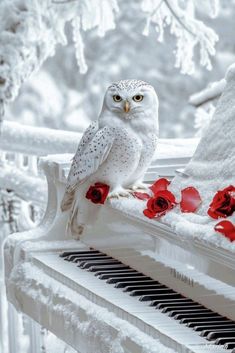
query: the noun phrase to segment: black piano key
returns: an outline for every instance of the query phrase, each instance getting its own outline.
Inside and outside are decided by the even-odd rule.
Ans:
[[[210,320],[200,319],[196,319],[193,321],[186,324],[186,326],[194,329],[195,330],[199,331],[201,326],[209,326],[222,325],[231,324],[231,320],[228,319],[223,317],[222,319],[220,318],[212,320],[212,317]]]
[[[235,330],[227,329],[229,330],[219,330],[215,331],[213,330],[212,332],[208,333],[207,337],[206,335],[207,340],[211,341],[219,338],[226,338],[231,337],[235,339]]]
[[[127,292],[129,292],[140,289],[155,289],[160,288],[163,286],[160,284],[148,284],[150,285],[145,284],[143,285],[129,286],[123,289],[125,290],[122,291]]]
[[[202,336],[206,336],[209,332],[211,332],[215,330],[220,330],[235,329],[235,324],[233,323],[229,324],[229,323],[220,324],[215,322],[215,325],[207,325],[197,326],[193,327],[194,331],[200,332],[201,337]]]
[[[153,301],[165,299],[169,299],[169,298],[173,299],[182,298],[182,296],[180,294],[176,293],[168,293],[166,294],[160,294],[156,295],[158,294],[148,295],[144,295],[139,298],[140,301]]]
[[[131,297],[132,296],[136,296],[151,295],[165,294],[172,293],[177,293],[172,290],[168,288],[164,287],[163,288],[153,289],[135,290],[129,293]]]
[[[81,259],[85,257],[89,259],[99,258],[104,257],[104,254],[95,254],[91,255],[88,256],[87,254],[86,256],[82,255],[70,255],[66,257],[64,257],[64,260],[71,262],[76,262],[74,261],[78,262],[80,258]]]
[[[141,279],[141,280],[131,282],[129,281],[116,283],[115,286],[115,288],[123,288],[133,285],[135,285],[133,286],[148,284],[146,285],[151,284],[157,284],[158,282],[154,280],[150,279],[151,280],[148,280],[144,279],[146,280]]]
[[[74,260],[75,259],[91,259],[95,258],[108,257],[108,255],[101,253],[94,253],[90,254],[78,254],[80,255],[75,254],[67,256],[66,258],[69,258]]]
[[[207,322],[209,324],[215,321],[219,323],[220,322],[225,322],[227,319],[223,317],[211,315],[207,317],[187,318],[182,318],[180,321],[180,323],[185,324],[187,324],[188,327],[193,327],[193,323],[196,323],[196,325],[201,322],[205,323],[206,326]]]
[[[114,265],[101,265],[93,266],[88,269],[90,272],[94,272],[101,271],[105,269],[107,269],[111,270],[115,268],[122,269],[128,269],[131,267],[124,265],[116,264]]]
[[[208,312],[203,313],[205,312],[197,313],[199,312],[191,313],[183,313],[175,315],[174,319],[179,320],[186,318],[184,319],[190,318],[194,319],[195,318],[199,318],[216,317],[220,317],[220,315],[216,313],[212,312],[209,309]]]
[[[176,306],[177,305],[171,306],[165,306],[164,308],[160,309],[162,313],[166,313],[177,310],[181,311],[188,310],[186,311],[191,312],[192,309],[204,309],[204,307],[199,304],[192,304],[186,303],[186,305],[181,305],[180,303]]]
[[[157,309],[161,310],[165,308],[176,307],[180,306],[182,307],[196,304],[196,303],[189,299],[187,300],[183,299],[179,299],[181,300],[166,302],[162,302],[155,305]],[[155,306],[154,305],[150,305],[153,306]]]
[[[140,280],[148,279],[150,278],[144,275],[138,275],[140,276],[135,276],[131,277],[131,276],[123,278],[119,277],[120,278],[116,277],[118,278],[112,277],[114,278],[109,278],[106,282],[111,284],[112,283],[129,282],[129,283],[134,282]],[[118,288],[120,287],[115,287]]]
[[[99,277],[97,276],[104,274],[108,274],[123,273],[134,272],[132,271],[138,272],[130,268],[127,269],[121,270],[120,269],[106,270],[96,272],[95,275],[95,276]]]
[[[158,305],[166,305],[170,303],[173,304],[174,302],[176,306],[179,302],[182,302],[189,301],[189,303],[193,301],[190,299],[188,299],[182,296],[178,297],[180,298],[170,298],[170,297],[166,299],[159,299],[159,298],[155,300],[154,300],[148,305],[151,306],[156,307],[156,309],[158,309]]]
[[[232,353],[235,353],[235,349],[232,348],[235,348],[235,340],[232,341],[228,343],[225,343],[224,346],[225,349],[234,349],[230,352]]]
[[[110,265],[117,264],[121,265],[121,264],[118,260],[114,260],[112,259],[110,260],[102,260],[98,261],[100,260],[92,261],[94,260],[88,261],[84,261],[80,262],[77,266],[83,269],[88,269],[93,266],[100,265],[108,266]]]
[[[93,261],[91,260],[95,261],[108,260],[114,259],[113,258],[109,256],[105,256],[101,255],[99,256],[92,256],[78,257],[74,256],[74,260],[73,258],[72,262],[77,263],[83,261]]]
[[[170,317],[174,317],[176,320],[180,320],[182,318],[186,316],[187,317],[193,317],[196,315],[197,318],[199,316],[197,315],[205,314],[209,314],[207,315],[208,317],[210,313],[214,313],[208,309],[204,308],[200,309],[194,308],[196,309],[189,309],[185,308],[183,309],[178,309],[169,311],[168,314]],[[179,315],[182,315],[182,317],[179,317]]]
[[[141,275],[136,271],[135,273],[134,271],[132,272],[123,273],[117,272],[116,274],[112,273],[99,275],[98,278],[102,280],[105,280],[111,278],[119,278],[134,277],[138,277]]]
[[[86,250],[84,251],[66,251],[59,255],[59,256],[63,258],[71,255],[78,255],[82,254],[80,255],[93,254],[97,254],[101,252],[97,250]]]
[[[214,343],[216,345],[223,345],[227,343],[234,342],[235,340],[235,332],[233,336],[234,337],[230,337],[220,338],[216,339]]]

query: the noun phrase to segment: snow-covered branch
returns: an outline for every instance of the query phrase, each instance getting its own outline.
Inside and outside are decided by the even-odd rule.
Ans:
[[[196,18],[197,9],[199,8],[199,2],[196,2],[188,0],[184,2],[177,0],[151,0],[142,2],[142,8],[148,15],[147,23],[143,33],[148,36],[151,23],[155,26],[159,42],[163,41],[164,33],[164,29],[169,26],[170,32],[176,39],[176,49],[175,53],[176,57],[176,67],[180,68],[182,73],[192,74],[195,68],[194,59],[194,50],[197,45],[199,45],[200,51],[200,64],[210,70],[211,68],[211,63],[210,56],[215,55],[215,45],[218,40],[217,34],[210,28]],[[201,10],[211,9],[208,12],[211,17],[216,16],[218,9],[218,1],[208,1],[200,2]]]
[[[65,45],[67,41],[64,29],[66,22],[73,20],[76,25],[74,25],[74,38],[76,50],[76,56],[82,72],[85,72],[87,68],[84,62],[83,47],[83,43],[80,31],[85,31],[98,26],[98,35],[103,36],[107,30],[114,28],[114,12],[118,10],[116,0],[88,0],[64,2],[47,0],[3,0],[0,5],[0,117],[3,113],[3,103],[13,100],[16,96],[22,83],[28,78],[31,73],[35,71],[40,67],[47,57],[54,55],[55,49],[58,43]]]
[[[208,87],[199,92],[196,93],[190,96],[189,101],[189,103],[195,106],[196,107],[198,107],[207,103],[211,102],[217,98],[221,95],[225,87],[226,81],[227,80],[223,79],[217,82],[214,82]]]

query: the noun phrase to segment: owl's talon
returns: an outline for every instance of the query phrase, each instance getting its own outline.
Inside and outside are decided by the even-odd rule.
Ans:
[[[149,189],[149,185],[141,182],[140,182],[138,183],[137,183],[131,186],[130,189],[133,191],[145,191]]]
[[[124,190],[115,190],[109,193],[108,198],[109,199],[113,199],[128,198],[132,197],[131,193],[129,192],[131,191],[126,190],[122,189]]]

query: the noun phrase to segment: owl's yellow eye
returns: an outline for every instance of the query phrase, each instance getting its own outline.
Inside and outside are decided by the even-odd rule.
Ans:
[[[119,95],[113,95],[113,99],[115,102],[119,102],[123,100],[122,99]]]
[[[141,102],[143,100],[144,96],[139,94],[138,94],[134,96],[133,97],[132,99],[136,102]]]

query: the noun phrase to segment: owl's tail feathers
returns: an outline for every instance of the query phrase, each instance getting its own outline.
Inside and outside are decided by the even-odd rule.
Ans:
[[[72,205],[69,218],[67,225],[67,235],[69,235],[76,239],[80,239],[81,235],[83,235],[84,231],[86,230],[95,223],[99,215],[100,207],[100,205],[94,204],[85,198],[80,194],[79,197],[77,194]]]
[[[67,224],[66,231],[68,235],[72,235],[73,238],[79,240],[85,228],[85,224],[79,223],[78,222],[78,207],[74,207],[71,213]]]
[[[66,191],[61,202],[61,207],[60,205],[62,212],[64,212],[70,209],[72,206],[74,199],[75,194],[75,190],[69,192],[67,191]]]

